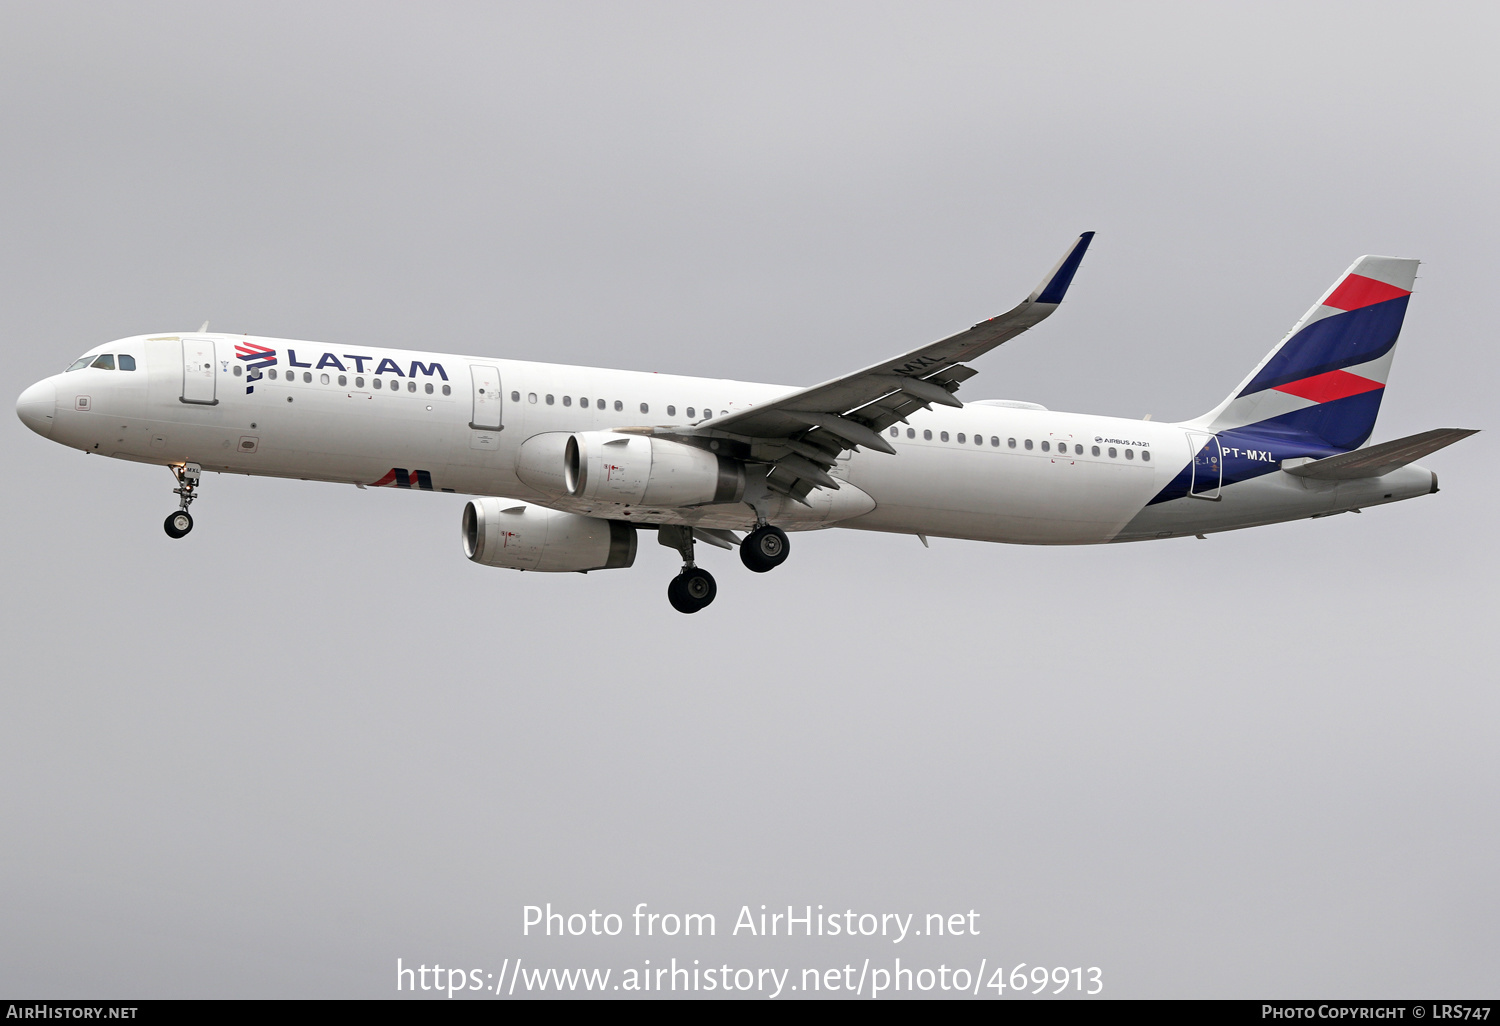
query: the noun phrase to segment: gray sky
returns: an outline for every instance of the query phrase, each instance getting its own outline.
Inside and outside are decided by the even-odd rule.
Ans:
[[[1466,996],[1493,994],[1500,979],[1494,587],[1497,99],[1492,5],[502,4],[257,4],[6,5],[0,13],[0,343],[7,396],[110,338],[191,327],[807,384],[910,348],[1004,310],[1028,291],[1080,230],[1100,232],[1064,308],[1043,326],[981,360],[964,393],[1131,417],[1188,418],[1214,405],[1357,255],[1374,252],[1425,260],[1375,440],[1445,425],[1491,429],[1425,461],[1442,475],[1441,495],[1351,516],[1143,546],[1037,549],[841,532],[796,535],[788,564],[763,577],[710,550],[720,598],[693,618],[666,605],[674,554],[646,543],[633,571],[552,577],[480,568],[461,557],[458,498],[208,475],[190,540],[167,540],[168,472],[61,449],[6,418],[0,774],[0,993],[12,996],[392,996],[395,960],[497,971],[502,960],[623,968],[672,958],[799,969],[902,956],[905,964],[1101,966],[1111,996]],[[741,904],[899,912],[980,911],[982,936],[889,943],[725,937]],[[521,906],[549,902],[562,909],[714,911],[721,935],[709,941],[523,939]]]

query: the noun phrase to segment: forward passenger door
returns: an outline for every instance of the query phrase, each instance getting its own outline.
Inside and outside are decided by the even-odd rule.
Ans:
[[[215,342],[212,338],[183,337],[181,341],[182,373],[182,388],[179,398],[182,403],[200,405],[217,405],[216,389]]]

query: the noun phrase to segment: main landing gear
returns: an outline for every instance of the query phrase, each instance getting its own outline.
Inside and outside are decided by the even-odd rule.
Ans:
[[[668,597],[671,604],[679,612],[694,613],[708,606],[716,598],[717,586],[712,574],[694,563],[694,529],[686,526],[663,525],[658,528],[658,541],[663,545],[677,550],[683,557],[683,569],[668,585]],[[752,572],[763,573],[775,568],[785,561],[789,553],[789,542],[785,531],[763,522],[739,543],[741,560]],[[704,533],[705,540],[720,547],[729,548],[734,535],[722,530]]]
[[[704,608],[712,602],[716,596],[717,590],[715,579],[707,570],[690,565],[684,567],[680,573],[669,582],[668,591],[669,601],[676,610],[683,613],[694,613]]]
[[[676,548],[683,557],[684,563],[682,570],[668,585],[668,600],[675,609],[683,613],[694,613],[708,606],[716,598],[717,588],[715,580],[707,570],[696,566],[694,559],[694,539],[692,529],[688,527],[664,525],[658,529],[658,541],[665,546]]]
[[[762,525],[745,537],[739,548],[742,563],[753,572],[762,573],[770,571],[785,561],[789,553],[789,540],[785,532],[774,526]]]
[[[180,466],[174,465],[170,467],[179,484],[173,493],[180,496],[180,509],[169,515],[164,522],[165,534],[174,539],[185,537],[192,529],[194,520],[187,509],[196,497],[195,492],[200,480],[201,468],[197,463],[188,463]]]

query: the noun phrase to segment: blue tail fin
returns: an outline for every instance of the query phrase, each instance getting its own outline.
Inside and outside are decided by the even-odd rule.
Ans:
[[[1356,449],[1368,439],[1373,429],[1419,262],[1415,259],[1365,256],[1355,262],[1224,402],[1201,421],[1207,430],[1304,445],[1307,451],[1298,455],[1324,455]]]
[[[1157,504],[1203,490],[1194,486],[1194,465],[1218,488],[1278,470],[1282,459],[1305,457],[1321,458],[1355,450],[1367,441],[1373,430],[1419,263],[1414,259],[1364,255],[1350,267],[1231,394],[1209,414],[1185,424],[1197,450],[1185,468],[1151,501]]]

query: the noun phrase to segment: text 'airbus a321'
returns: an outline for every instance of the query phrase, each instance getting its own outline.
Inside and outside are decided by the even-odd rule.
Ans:
[[[632,566],[642,529],[681,553],[684,567],[667,588],[672,606],[690,614],[713,602],[717,583],[694,559],[695,542],[731,549],[752,572],[770,571],[788,558],[788,532],[833,527],[1024,544],[1087,544],[1182,537],[1334,514],[1437,492],[1437,477],[1413,461],[1474,432],[1442,428],[1363,448],[1372,433],[1418,266],[1414,259],[1365,255],[1353,263],[1228,397],[1199,418],[1171,424],[1056,412],[1028,402],[956,399],[974,359],[1041,322],[1060,305],[1093,236],[1085,232],[1033,293],[1010,311],[935,343],[810,388],[223,334],[170,332],[125,338],[96,348],[20,395],[17,415],[40,435],[85,452],[170,467],[181,505],[164,523],[171,538],[185,536],[203,470],[468,494],[460,532],[467,557],[486,566],[575,573]]]

